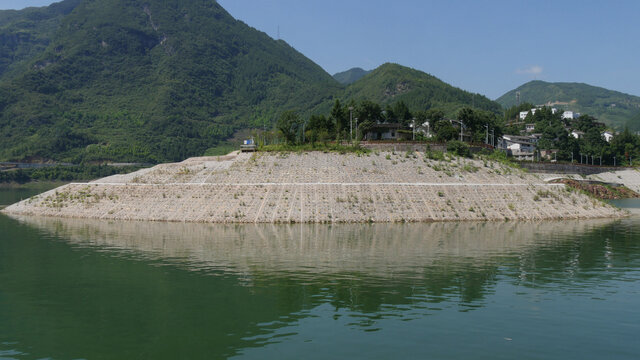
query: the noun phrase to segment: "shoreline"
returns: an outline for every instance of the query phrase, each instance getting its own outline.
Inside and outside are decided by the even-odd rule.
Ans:
[[[86,183],[71,183],[10,206],[1,211],[8,214],[115,220],[222,223],[368,223],[478,221],[611,218],[627,216],[626,212],[560,184],[546,183],[537,175],[484,159],[448,158],[433,160],[418,152],[410,153],[341,154],[316,152],[300,153],[273,153],[233,154],[223,157],[204,157],[188,159],[180,163],[163,164],[124,175],[116,175]]]

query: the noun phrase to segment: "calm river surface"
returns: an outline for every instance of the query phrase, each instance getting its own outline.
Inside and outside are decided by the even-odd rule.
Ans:
[[[640,216],[619,220],[532,222],[350,225],[221,225],[112,222],[24,217],[16,218],[0,215],[0,359],[134,359],[138,358],[273,359],[464,359],[640,359]],[[0,205],[16,196],[0,189]]]

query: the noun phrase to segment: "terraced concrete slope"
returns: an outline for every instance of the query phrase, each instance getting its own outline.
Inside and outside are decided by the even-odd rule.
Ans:
[[[6,208],[5,212],[12,214],[89,218],[163,221],[276,223],[281,222],[375,222],[489,220],[594,218],[624,216],[624,212],[580,193],[573,192],[561,184],[547,184],[539,177],[498,163],[467,159],[429,160],[421,153],[392,153],[344,154],[310,152],[306,153],[282,153],[231,154],[225,157],[208,157],[192,158],[179,163],[163,164],[126,175],[117,175],[89,183],[69,184]]]

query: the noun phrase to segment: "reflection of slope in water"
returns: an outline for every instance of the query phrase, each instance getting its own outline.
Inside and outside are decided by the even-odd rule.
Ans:
[[[392,277],[394,273],[411,273],[423,277],[425,267],[441,264],[445,260],[449,263],[464,262],[466,266],[483,266],[493,258],[520,252],[541,242],[555,241],[578,235],[614,222],[610,220],[525,222],[431,223],[404,224],[276,225],[236,225],[108,221],[18,216],[14,218],[59,236],[77,245],[131,251],[146,258],[164,260],[195,270],[220,270],[249,275],[255,274],[286,273],[290,275],[355,273],[379,277]]]

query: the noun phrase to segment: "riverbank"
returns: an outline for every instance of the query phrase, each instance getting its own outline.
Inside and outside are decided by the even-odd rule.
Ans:
[[[525,220],[623,217],[625,212],[560,184],[547,184],[541,177],[501,163],[487,160],[446,157],[432,160],[420,152],[395,153],[391,152],[347,153],[302,152],[298,153],[233,153],[227,156],[191,158],[180,163],[164,164],[123,175],[115,175],[88,183],[72,183],[8,207],[2,211],[10,214],[105,219],[229,223],[269,223],[402,222],[477,220]]]

